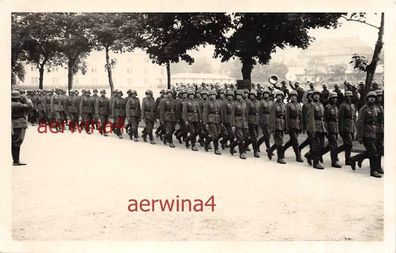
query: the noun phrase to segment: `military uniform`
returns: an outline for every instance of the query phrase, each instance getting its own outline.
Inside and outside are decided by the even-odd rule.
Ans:
[[[39,101],[37,105],[38,114],[38,118],[39,124],[43,124],[47,122],[46,115],[46,95],[41,92],[39,93],[39,97],[38,99]]]
[[[106,126],[109,122],[110,108],[110,102],[109,98],[105,97],[106,92],[105,90],[101,90],[101,96],[96,99],[95,104],[95,112],[96,118],[100,119],[100,123],[99,132],[105,136],[107,136],[106,130]]]
[[[230,144],[234,142],[234,134],[232,130],[231,121],[231,108],[232,110],[234,92],[230,90],[226,92],[227,94],[228,99],[225,100],[221,105],[221,110],[223,126],[224,130],[223,131],[223,137],[221,141],[220,142],[223,149],[228,146],[227,145],[228,140]]]
[[[275,149],[277,150],[277,155],[278,157],[277,162],[282,164],[286,163],[284,159],[283,141],[283,137],[286,130],[287,123],[286,122],[286,107],[283,102],[284,94],[282,91],[277,91],[275,95],[275,99],[279,96],[283,96],[280,102],[275,100],[273,104],[271,108],[269,122],[270,131],[273,133],[274,141],[274,145],[267,150],[267,154],[270,160],[272,158],[272,154]]]
[[[62,94],[62,90],[58,90],[58,93],[60,94],[55,94],[51,99],[51,112],[55,117],[55,122],[56,128],[61,127],[63,130],[64,125],[64,121],[68,118],[66,118],[67,109],[65,97]]]
[[[308,123],[307,114],[309,108],[312,104],[312,91],[308,89],[306,97],[307,99],[305,103],[303,104],[302,109],[302,131],[303,133],[307,132],[307,136],[305,140],[299,145],[299,151],[301,154],[301,150],[308,145],[309,145],[309,139],[310,135],[307,131],[307,127]]]
[[[365,154],[370,160],[370,175],[374,177],[381,177],[378,170],[380,169],[379,158],[379,153],[376,144],[377,139],[378,135],[378,117],[377,110],[374,104],[368,101],[365,105],[360,109],[356,125],[357,131],[357,138],[359,142],[363,142],[363,144],[366,149],[367,150],[363,152],[351,157],[350,160],[352,169],[355,169],[355,165],[356,161],[360,160]],[[376,97],[376,92],[369,92],[367,95],[367,100],[370,97]]]
[[[147,90],[149,91],[146,91],[146,95],[151,94],[151,97],[147,97],[143,98],[142,104],[141,117],[143,119],[145,123],[145,127],[143,130],[143,138],[145,141],[148,134],[150,141],[151,144],[155,144],[153,137],[153,131],[154,123],[156,120],[156,104],[153,97],[152,96],[153,94],[151,90]]]
[[[116,96],[113,100],[113,109],[112,113],[113,119],[113,126],[114,132],[121,140],[122,138],[122,129],[124,128],[126,113],[126,103],[127,103],[126,99],[121,96],[123,95],[122,91],[118,91],[117,94],[117,98]]]
[[[216,93],[214,90],[209,92],[210,97],[203,105],[202,118],[202,122],[206,129],[208,133],[207,138],[205,141],[205,150],[208,151],[208,146],[213,140],[215,154],[219,155],[221,154],[218,148],[218,142],[220,137],[221,131],[221,108],[219,102],[215,99]]]
[[[133,136],[134,142],[138,141],[138,125],[140,121],[141,117],[141,113],[140,102],[139,98],[135,97],[132,97],[133,94],[137,96],[137,92],[134,90],[132,91],[131,92],[131,96],[126,99],[127,100],[126,105],[126,116],[128,119],[130,125],[129,134],[131,140]]]
[[[47,93],[45,102],[46,106],[45,109],[47,124],[49,124],[50,128],[52,126],[54,122],[53,123],[54,118],[53,114],[51,110],[51,100],[54,92],[50,91],[48,92]]]
[[[243,98],[238,99],[232,104],[230,118],[231,127],[235,128],[235,140],[230,146],[230,151],[233,155],[235,146],[238,145],[241,160],[242,159],[246,159],[245,154],[245,142],[249,137],[248,126],[247,109],[247,105]],[[237,96],[243,96],[244,94],[242,90],[237,90]]]
[[[99,129],[99,121],[98,114],[97,116],[94,112],[93,117],[93,127],[94,125],[96,129]],[[96,100],[100,97],[97,95],[98,91],[99,90],[95,89],[93,91],[93,96],[92,94],[91,98],[93,101],[93,105],[97,104],[96,103]]]
[[[74,131],[79,122],[79,97],[76,96],[74,92],[71,92],[69,96],[70,97],[67,97],[66,103],[69,120],[69,130]]]
[[[161,100],[159,107],[160,111],[160,120],[163,124],[165,128],[166,136],[164,139],[164,143],[165,145],[167,141],[168,142],[170,147],[174,148],[173,139],[172,137],[175,130],[176,118],[176,113],[175,115],[176,107],[176,101],[171,96],[173,91],[169,90],[165,93],[169,96]]]
[[[20,148],[24,140],[26,128],[28,127],[27,124],[26,116],[29,110],[33,109],[33,103],[28,99],[26,97],[22,97],[19,91],[12,91],[11,98],[12,98],[11,105],[12,128],[11,143],[11,148],[13,161],[13,165],[16,166],[23,165],[27,164],[20,162]]]
[[[179,126],[179,128],[175,131],[175,135],[181,145],[182,142],[182,139],[185,139],[187,135],[187,129],[184,121],[182,116],[182,112],[183,104],[186,99],[187,91],[184,90],[180,92],[180,97],[176,99],[176,119]]]
[[[258,148],[260,151],[260,147],[262,143],[265,143],[266,147],[266,149],[270,148],[270,137],[269,122],[269,118],[270,112],[273,102],[269,99],[270,94],[269,90],[265,90],[264,89],[263,94],[267,93],[268,94],[268,98],[264,97],[261,101],[260,120],[260,125],[263,136],[258,140]]]
[[[158,119],[159,121],[159,105],[162,99],[164,99],[164,90],[161,90],[160,93],[160,97],[156,98],[155,102],[156,108],[156,119]],[[156,138],[160,137],[162,140],[164,133],[165,135],[165,131],[161,121],[160,120],[159,125],[157,129],[156,128],[155,135],[158,137]]]
[[[248,122],[249,138],[246,143],[246,148],[251,143],[253,147],[254,155],[256,158],[260,157],[258,153],[258,131],[260,122],[261,108],[261,103],[256,98],[256,92],[253,90],[251,90],[248,95],[252,97],[247,100],[247,108]]]
[[[186,124],[188,131],[189,134],[185,141],[187,148],[189,145],[190,140],[191,142],[191,146],[193,151],[197,151],[196,145],[196,138],[198,134],[199,126],[201,122],[202,115],[202,111],[200,109],[199,102],[193,98],[189,98],[183,102],[182,115],[183,119]],[[194,95],[194,91],[190,91],[188,96]]]
[[[353,144],[353,137],[355,133],[356,125],[356,112],[355,105],[350,101],[348,102],[344,100],[340,106],[338,111],[339,127],[339,133],[343,141],[343,145],[339,146],[337,150],[337,154],[345,150],[345,165],[350,165],[350,161],[349,161]],[[352,97],[352,91],[345,91],[345,97]]]
[[[295,91],[291,91],[289,96],[293,96],[293,95],[297,97],[296,101],[290,101],[286,106],[286,127],[288,134],[289,132],[290,140],[285,144],[284,148],[283,152],[284,152],[291,146],[292,146],[295,153],[296,159],[296,161],[301,162],[303,162],[299,148],[298,137],[302,130],[302,110],[301,106],[297,101],[298,97],[298,93]]]
[[[79,111],[81,115],[82,120],[81,123],[85,128],[85,131],[89,134],[91,133],[90,126],[92,124],[93,124],[94,104],[92,99],[90,96],[90,92],[89,90],[85,92],[84,96],[80,98],[80,102]]]

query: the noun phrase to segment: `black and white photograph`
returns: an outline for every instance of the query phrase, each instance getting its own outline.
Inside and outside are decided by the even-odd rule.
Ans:
[[[115,241],[134,242],[150,241],[171,242],[304,242],[383,243],[396,235],[387,234],[387,218],[395,215],[386,211],[386,207],[395,203],[387,201],[386,184],[393,184],[394,164],[385,162],[384,141],[391,145],[385,126],[385,110],[393,110],[383,101],[394,103],[394,89],[385,76],[394,71],[392,66],[385,67],[389,33],[394,33],[393,25],[386,22],[393,12],[373,11],[352,12],[348,7],[344,11],[217,11],[97,11],[20,11],[16,9],[8,13],[9,76],[3,76],[2,93],[8,93],[4,118],[11,117],[9,138],[0,141],[11,143],[11,150],[2,154],[10,180],[9,229],[1,229],[17,246],[15,252],[54,252],[52,248],[30,248],[23,244],[30,241],[51,242]],[[394,251],[381,245],[383,252]]]

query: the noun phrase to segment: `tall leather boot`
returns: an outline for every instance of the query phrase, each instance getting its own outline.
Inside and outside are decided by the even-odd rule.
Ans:
[[[240,156],[241,159],[246,159],[245,152],[244,147],[245,149],[245,145],[242,143],[240,143],[238,144]]]
[[[252,142],[252,144],[254,152],[254,157],[259,158],[260,156],[258,150],[258,146],[257,141],[253,141],[255,142]]]
[[[219,144],[218,146],[219,142],[217,137],[216,139],[213,140],[214,146],[214,153],[217,155],[221,155],[221,152],[218,150],[219,146],[218,148]]]
[[[370,160],[370,176],[378,178],[381,178],[382,177],[380,173],[377,171],[378,167],[377,169],[378,163],[378,157],[376,156],[374,156],[369,158]]]
[[[204,147],[206,152],[208,152],[210,143],[211,143],[212,139],[209,137],[207,137],[205,142],[204,143]]]
[[[284,159],[284,150],[282,146],[278,146],[276,147],[277,151],[277,157],[278,155],[277,163],[283,164],[287,164],[286,163]]]
[[[331,166],[335,168],[341,168],[342,166],[338,163],[337,154],[337,148],[334,148],[336,149],[332,149],[330,152],[331,158]]]
[[[272,160],[273,152],[276,148],[276,146],[274,143],[271,147],[266,150],[267,151],[267,155],[270,160]]]
[[[351,151],[350,149],[345,149],[345,165],[350,165],[350,161]]]
[[[377,172],[380,174],[384,174],[384,171],[381,165],[381,159],[382,159],[381,155],[379,155],[376,160],[377,164]]]
[[[235,140],[231,142],[230,145],[230,152],[232,156],[235,152],[235,148],[237,144],[237,141]]]
[[[299,162],[303,162],[303,160],[301,156],[300,149],[299,151],[298,145],[293,145],[293,149],[295,153],[296,157],[296,161]]]
[[[324,169],[324,168],[319,162],[319,160],[317,156],[316,155],[313,159],[313,168],[318,169]]]

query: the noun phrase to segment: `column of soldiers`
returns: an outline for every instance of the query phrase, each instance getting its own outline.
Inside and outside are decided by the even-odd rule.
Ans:
[[[139,137],[138,126],[142,120],[145,126],[141,134],[144,141],[155,145],[154,135],[171,148],[175,148],[174,137],[193,151],[197,151],[199,145],[206,151],[213,149],[214,154],[221,155],[221,151],[228,148],[232,155],[238,151],[240,159],[246,159],[247,152],[252,151],[254,157],[260,158],[261,144],[265,143],[265,152],[271,161],[276,150],[278,164],[286,164],[285,151],[292,146],[296,162],[303,162],[302,150],[309,145],[309,151],[304,155],[309,165],[316,169],[324,169],[323,156],[329,151],[332,168],[341,168],[338,153],[344,152],[345,159],[344,164],[355,170],[357,164],[360,168],[365,158],[370,160],[370,176],[379,177],[384,173],[380,163],[383,155],[384,122],[383,91],[378,89],[367,94],[366,102],[358,113],[353,101],[354,93],[347,89],[344,94],[336,87],[335,91],[328,91],[325,85],[322,92],[312,89],[304,92],[297,82],[292,91],[286,89],[285,84],[273,91],[267,88],[261,87],[252,90],[218,89],[207,90],[198,88],[161,90],[158,98],[154,99],[152,90],[147,90],[141,102],[135,90],[127,90],[128,97],[123,97],[123,92],[115,90],[109,99],[104,91],[93,90],[94,96],[90,95],[90,90],[83,90],[80,97],[77,90],[70,91],[68,97],[63,89],[51,90],[28,92],[33,104],[34,112],[29,114],[30,123],[51,123],[53,128],[60,129],[68,118],[69,129],[74,130],[80,125],[89,135],[95,127],[104,137],[111,131],[121,138],[125,129],[131,140],[138,141]],[[351,157],[355,134],[357,140],[364,145],[365,151]],[[299,144],[299,137],[302,133],[307,135],[306,140]],[[154,133],[154,125],[158,120],[158,126]],[[289,136],[288,141],[284,142],[285,134]],[[269,144],[272,135],[274,145]],[[342,145],[339,145],[339,136],[342,140]],[[105,127],[110,124],[111,130]]]

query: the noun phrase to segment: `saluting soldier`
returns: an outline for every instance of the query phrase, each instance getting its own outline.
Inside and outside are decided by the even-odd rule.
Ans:
[[[245,143],[249,136],[248,128],[247,111],[247,105],[244,99],[244,90],[237,90],[236,95],[236,101],[232,104],[230,118],[230,122],[236,139],[231,143],[230,148],[230,153],[233,155],[235,152],[234,148],[238,144],[239,153],[241,159],[246,159],[245,152]]]
[[[328,142],[327,146],[322,150],[321,155],[322,156],[330,150],[331,162],[331,166],[337,168],[343,167],[338,163],[338,154],[337,150],[338,146],[338,134],[339,130],[338,119],[338,112],[337,101],[338,95],[334,92],[330,92],[328,104],[326,105],[324,115],[324,120],[326,125]]]
[[[259,138],[258,143],[258,149],[260,152],[260,147],[262,143],[265,143],[267,149],[271,148],[270,147],[270,141],[269,120],[270,110],[271,108],[273,103],[274,102],[270,100],[270,92],[268,89],[264,89],[266,90],[263,90],[263,99],[261,100],[260,121],[260,125],[263,136]]]
[[[91,134],[90,126],[93,122],[94,104],[92,99],[90,95],[91,94],[90,90],[85,90],[84,95],[80,100],[80,106],[79,110],[82,118],[81,125],[83,125],[87,134]]]
[[[221,110],[219,102],[216,99],[216,91],[212,90],[209,93],[209,99],[205,102],[203,106],[202,117],[202,121],[205,128],[208,134],[205,143],[205,150],[208,151],[208,146],[212,141],[214,145],[214,153],[217,155],[222,155],[218,148],[218,146],[221,130]]]
[[[251,89],[249,93],[249,97],[247,101],[247,109],[248,121],[249,137],[245,144],[247,149],[250,143],[252,144],[254,153],[254,157],[255,157],[259,158],[260,156],[258,152],[258,130],[260,121],[261,109],[261,103],[256,98],[257,95],[255,90]]]
[[[182,113],[183,119],[186,125],[189,134],[186,139],[185,142],[187,148],[189,147],[189,143],[191,140],[191,149],[194,151],[198,151],[197,147],[196,146],[196,138],[198,134],[199,124],[201,123],[202,113],[200,109],[199,102],[195,99],[195,95],[194,91],[190,90],[189,92],[188,90],[188,99],[184,101],[183,106]]]
[[[324,109],[323,104],[319,103],[320,96],[320,92],[316,90],[313,93],[313,100],[311,104],[308,108],[306,118],[307,116],[307,132],[309,136],[310,150],[305,156],[309,165],[312,165],[312,160],[314,169],[324,169],[323,165],[319,161],[323,162],[320,154],[324,148],[325,136],[327,132],[326,127],[324,121]]]
[[[234,142],[234,135],[231,124],[231,111],[232,105],[234,101],[234,92],[231,90],[227,90],[226,93],[226,100],[221,105],[222,120],[223,124],[224,132],[222,140],[220,142],[222,149],[223,149],[230,146],[227,144],[228,140],[230,144]]]
[[[350,157],[350,161],[352,169],[355,170],[356,161],[360,160],[365,156],[369,157],[370,163],[370,176],[379,178],[383,176],[379,173],[380,168],[379,163],[379,153],[376,145],[378,134],[378,117],[377,110],[375,106],[376,95],[375,91],[372,91],[367,94],[366,99],[366,104],[360,109],[356,125],[357,131],[357,140],[364,145],[366,150],[354,156]]]
[[[126,107],[126,116],[128,119],[130,125],[129,132],[130,139],[132,139],[133,138],[136,143],[138,140],[138,125],[140,121],[141,117],[141,113],[140,102],[139,97],[138,99],[136,90],[132,90],[131,92],[130,90],[130,97],[127,98]]]
[[[277,158],[278,156],[277,162],[281,164],[285,164],[284,156],[283,143],[283,137],[286,130],[286,107],[283,101],[284,99],[284,95],[283,91],[279,90],[275,93],[275,100],[271,108],[269,120],[269,124],[270,130],[273,134],[274,141],[274,145],[267,150],[268,159],[272,159],[273,152],[276,148],[277,152]]]
[[[164,99],[164,94],[165,92],[163,88],[160,92],[160,96],[156,98],[155,102],[156,108],[156,119],[160,120],[159,119],[159,105],[161,100]],[[165,133],[164,128],[161,122],[159,122],[159,125],[155,132],[155,134],[157,138],[160,137],[162,141],[164,131]]]
[[[173,134],[175,130],[176,118],[175,112],[176,110],[176,102],[174,98],[173,100],[172,93],[173,93],[171,89],[166,90],[166,94],[165,98],[161,100],[160,105],[160,120],[165,128],[166,134],[165,138],[164,139],[164,144],[169,143],[169,147],[174,148],[175,146],[173,142]]]
[[[153,93],[150,89],[145,92],[146,96],[142,102],[141,119],[145,122],[145,126],[142,132],[142,136],[144,141],[146,142],[147,140],[147,136],[148,134],[149,138],[151,144],[155,144],[153,137],[153,131],[154,123],[156,120],[156,104],[153,97]]]
[[[114,97],[113,102],[112,116],[113,118],[113,126],[114,132],[121,140],[122,138],[122,129],[124,128],[126,113],[126,102],[127,102],[125,98],[123,98],[123,93],[120,89],[120,91],[117,91],[117,95]]]
[[[106,126],[109,122],[110,108],[110,101],[106,96],[106,92],[103,88],[100,92],[100,96],[95,102],[95,112],[96,118],[100,120],[100,125],[99,130],[100,134],[105,135],[103,136],[108,136],[106,130]]]
[[[301,157],[301,153],[299,149],[298,137],[302,130],[302,109],[300,104],[298,101],[298,95],[297,91],[293,90],[289,93],[290,100],[288,104],[287,102],[286,109],[286,128],[288,133],[290,137],[289,141],[285,145],[283,151],[284,153],[292,145],[296,158],[296,162],[303,162],[303,159]]]
[[[352,91],[346,91],[345,94],[344,100],[341,104],[338,111],[339,127],[339,133],[343,141],[342,145],[338,147],[337,152],[338,153],[345,151],[345,165],[350,165],[350,160],[351,152],[353,145],[353,141],[355,133],[356,125],[356,111],[355,106],[352,102],[352,98],[353,94]]]
[[[307,132],[307,136],[305,140],[299,145],[299,151],[301,154],[302,149],[308,145],[309,145],[309,139],[310,135],[307,131],[308,120],[307,115],[308,115],[307,113],[309,108],[312,104],[312,95],[313,91],[312,90],[308,90],[306,93],[306,102],[303,104],[302,109],[302,132],[305,133]]]

